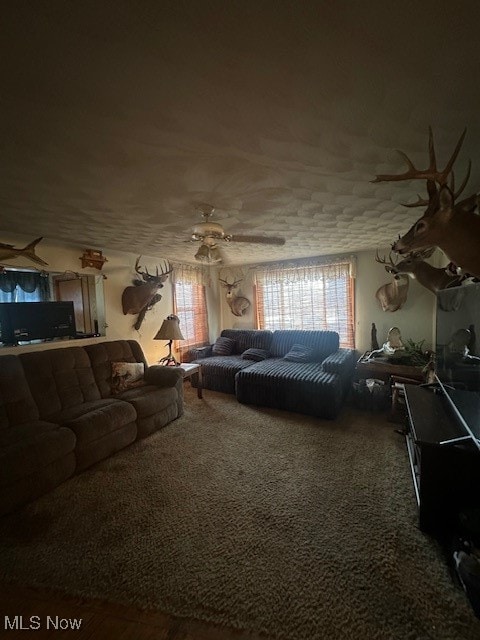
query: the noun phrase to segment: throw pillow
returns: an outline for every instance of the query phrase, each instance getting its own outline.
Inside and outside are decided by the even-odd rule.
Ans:
[[[224,356],[231,355],[234,349],[235,345],[235,340],[227,337],[218,337],[212,349],[212,354],[215,356]]]
[[[308,362],[314,360],[314,350],[304,345],[298,344],[294,344],[291,348],[289,352],[285,355],[283,359],[294,362]]]
[[[256,348],[251,348],[246,350],[242,354],[241,358],[256,361],[260,361],[264,360],[270,356],[267,350]]]
[[[128,389],[144,385],[144,363],[138,363],[112,362],[112,368],[111,391],[113,395],[119,394]]]

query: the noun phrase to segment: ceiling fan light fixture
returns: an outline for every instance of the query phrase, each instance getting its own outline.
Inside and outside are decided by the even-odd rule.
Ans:
[[[225,232],[221,224],[210,220],[214,210],[213,206],[203,203],[196,208],[202,214],[203,222],[195,224],[191,229],[191,241],[196,241],[202,243],[195,255],[195,259],[200,262],[207,264],[214,264],[222,262],[221,255],[217,248],[217,241],[222,241],[227,243],[236,242],[281,246],[285,245],[285,238],[259,235],[233,235]]]
[[[223,239],[225,234],[223,229],[221,225],[217,223],[211,222],[203,222],[195,225],[192,230],[192,239],[197,240],[201,240],[205,238]]]
[[[195,259],[200,262],[207,264],[216,264],[221,262],[221,256],[219,251],[216,246],[211,246],[204,244],[202,244],[195,255]]]

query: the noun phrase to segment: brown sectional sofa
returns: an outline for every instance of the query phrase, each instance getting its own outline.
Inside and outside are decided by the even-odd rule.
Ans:
[[[0,357],[0,514],[7,513],[20,504],[27,502],[52,489],[72,475],[75,469],[75,434],[70,430],[48,421],[39,419],[39,412],[27,383],[22,365],[18,357],[9,355]]]
[[[117,341],[94,344],[85,348],[90,360],[95,382],[100,392],[101,397],[105,399],[111,398],[111,362],[143,362],[145,366],[145,386],[127,390],[116,397],[121,400],[129,403],[136,410],[137,438],[144,438],[170,422],[183,413],[183,379],[178,369],[155,365],[148,367],[143,353],[139,344],[134,341]]]
[[[149,435],[183,414],[183,379],[180,370],[156,365],[149,368],[139,344],[134,341],[119,340],[82,347],[69,347],[12,355],[0,356],[0,516],[52,489],[73,474],[111,455],[138,439]],[[144,362],[145,372],[143,384],[113,396],[111,389],[111,362]]]

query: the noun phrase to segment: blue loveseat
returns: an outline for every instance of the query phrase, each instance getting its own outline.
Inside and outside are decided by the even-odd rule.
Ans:
[[[202,365],[203,383],[204,388],[234,394],[241,403],[277,408],[325,418],[335,418],[340,410],[352,380],[356,359],[354,349],[339,349],[339,337],[336,332],[287,330],[268,331],[227,329],[222,331],[220,338],[229,338],[233,343],[232,353],[225,355],[215,355],[215,344],[193,350],[191,356],[194,362]],[[297,344],[308,351],[307,361],[291,361],[289,357]],[[243,354],[250,349],[259,349],[265,351],[265,357],[259,361],[248,360]]]

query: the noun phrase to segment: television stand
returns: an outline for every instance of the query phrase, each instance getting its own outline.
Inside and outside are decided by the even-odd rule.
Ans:
[[[465,508],[480,507],[480,451],[470,437],[466,437],[465,431],[451,411],[443,395],[430,389],[412,385],[405,385],[405,398],[407,410],[406,441],[419,515],[419,526],[422,531],[447,540],[458,527],[458,514]]]

